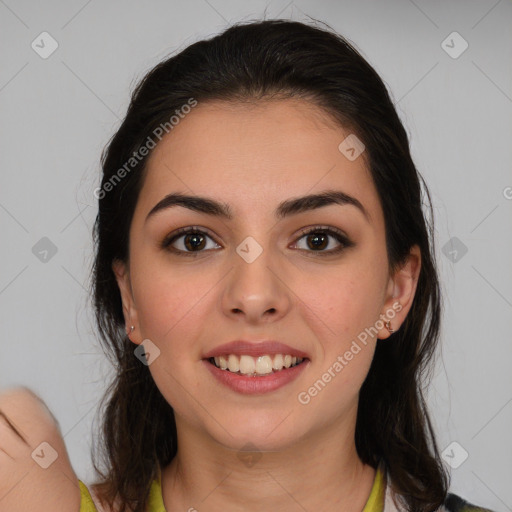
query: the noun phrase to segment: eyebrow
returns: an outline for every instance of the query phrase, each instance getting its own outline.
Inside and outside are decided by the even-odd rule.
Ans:
[[[292,215],[309,211],[333,204],[355,206],[365,217],[367,222],[371,223],[369,212],[364,207],[359,200],[339,190],[328,190],[319,193],[286,200],[279,204],[275,211],[275,215],[276,219],[282,219]],[[228,204],[206,197],[186,195],[179,193],[170,193],[157,203],[146,216],[145,223],[157,213],[175,206],[180,206],[191,210],[197,212],[229,220],[234,218],[233,212]]]

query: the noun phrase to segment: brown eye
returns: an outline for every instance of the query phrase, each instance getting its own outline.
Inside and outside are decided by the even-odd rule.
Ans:
[[[324,233],[316,232],[317,233],[309,234],[306,237],[307,243],[311,245],[308,246],[315,249],[325,249],[329,242],[329,236]]]
[[[300,240],[304,238],[306,241],[306,251],[311,252],[317,252],[321,255],[325,255],[337,253],[345,249],[354,245],[344,234],[331,228],[314,227],[301,234]],[[338,242],[338,246],[327,250],[324,250],[331,245],[330,239],[334,239]]]
[[[221,247],[218,244],[214,243],[214,247],[207,247],[207,243],[208,239],[213,240],[207,233],[196,228],[181,228],[181,229],[170,235],[162,242],[161,247],[169,250],[178,254],[182,254],[188,256],[194,256],[198,253],[204,252],[205,248],[208,249]]]
[[[190,233],[183,236],[184,241],[184,246],[191,251],[204,249],[205,245],[205,238],[202,234],[198,233]]]

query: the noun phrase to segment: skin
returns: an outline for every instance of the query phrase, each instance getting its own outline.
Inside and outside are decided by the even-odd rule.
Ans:
[[[37,510],[41,512],[67,512],[79,510],[81,497],[78,479],[72,468],[59,425],[41,398],[26,387],[3,390],[0,394],[0,474],[0,511],[29,510]]]
[[[419,249],[413,246],[407,263],[392,276],[388,271],[383,214],[376,190],[362,156],[350,162],[337,147],[351,133],[333,122],[325,113],[303,99],[267,100],[249,104],[214,102],[199,104],[156,146],[148,162],[147,175],[137,203],[130,230],[129,263],[115,261],[113,267],[122,297],[126,326],[136,326],[130,338],[136,346],[149,338],[161,352],[148,366],[158,388],[175,411],[179,444],[177,457],[161,471],[163,499],[167,510],[235,511],[362,510],[368,498],[376,472],[358,458],[354,438],[359,391],[369,369],[378,338],[382,344],[390,334],[384,326],[343,369],[306,405],[299,403],[297,396],[314,384],[361,333],[399,302],[402,307],[390,323],[396,331],[404,321],[414,298],[421,261]],[[239,394],[219,383],[204,366],[201,355],[220,344],[237,339],[278,340],[309,353],[310,363],[296,380],[273,392],[250,396]],[[276,221],[273,211],[281,201],[328,189],[341,190],[357,198],[369,213],[370,223],[354,205],[331,205]],[[176,206],[144,220],[154,205],[170,192],[206,196],[231,205],[234,220],[221,219]],[[158,244],[176,229],[189,226],[206,229],[205,247],[196,258],[178,255]],[[330,235],[328,245],[319,251],[300,230],[315,226],[339,228],[355,245],[328,256],[340,243]],[[249,264],[235,250],[248,235],[254,238],[264,251]],[[249,441],[253,446],[254,463],[249,464],[240,451]],[[186,251],[184,235],[173,242],[174,248]]]

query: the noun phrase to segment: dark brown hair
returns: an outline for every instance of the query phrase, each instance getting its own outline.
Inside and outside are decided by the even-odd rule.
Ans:
[[[151,482],[157,476],[158,465],[165,468],[176,454],[177,442],[173,410],[156,387],[148,368],[134,356],[134,345],[126,335],[120,294],[111,265],[115,259],[127,262],[129,254],[129,230],[134,210],[143,182],[147,156],[140,157],[139,150],[171,116],[192,98],[199,103],[212,100],[255,101],[271,97],[294,97],[307,99],[357,136],[366,146],[365,159],[378,193],[384,214],[386,242],[390,271],[398,269],[406,260],[412,246],[417,244],[421,251],[421,270],[413,304],[402,327],[382,343],[378,343],[371,367],[360,391],[355,438],[357,451],[362,461],[376,468],[381,458],[385,461],[395,489],[408,510],[426,512],[436,510],[446,498],[449,479],[440,457],[423,392],[429,380],[439,335],[441,315],[441,297],[435,262],[433,216],[428,188],[412,161],[407,135],[381,78],[350,42],[330,29],[287,20],[267,20],[233,25],[216,37],[197,42],[160,63],[146,74],[134,90],[126,116],[102,154],[103,181],[97,195],[99,210],[94,227],[95,257],[92,272],[92,295],[100,337],[116,373],[102,400],[104,406],[100,454],[106,470],[101,471],[93,456],[94,467],[101,477],[92,487],[110,502],[117,496],[122,506],[141,512],[146,510]],[[429,202],[430,222],[423,215],[421,182]],[[135,153],[139,159],[126,165]]]

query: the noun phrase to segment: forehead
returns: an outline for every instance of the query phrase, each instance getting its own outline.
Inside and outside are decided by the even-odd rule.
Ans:
[[[265,208],[269,211],[286,198],[311,194],[327,189],[338,189],[358,198],[373,218],[379,215],[380,203],[363,155],[351,161],[337,147],[351,134],[315,105],[300,99],[287,99],[241,103],[217,101],[200,103],[184,116],[157,145],[148,159],[146,173],[137,208],[144,215],[164,196],[172,191],[213,197],[231,205],[236,215]]]

